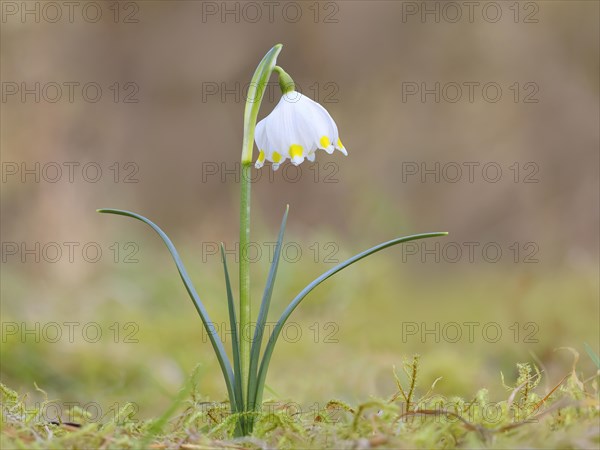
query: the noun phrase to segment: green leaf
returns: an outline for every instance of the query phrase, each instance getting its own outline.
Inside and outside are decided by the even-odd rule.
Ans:
[[[249,400],[255,399],[260,353],[264,331],[270,305],[275,280],[279,263],[283,238],[289,210],[289,205],[287,205],[282,220],[273,258],[267,280],[259,312],[252,344],[250,361],[248,395]],[[248,403],[249,408],[253,410],[254,406],[250,401]]]
[[[224,247],[224,243],[221,243],[221,253],[224,271],[226,286],[230,324],[232,335],[232,351],[234,366],[234,387],[236,399],[237,412],[244,412],[244,407],[242,393],[242,381],[240,363],[239,342],[237,330],[237,320],[234,301],[231,286]]]
[[[584,347],[589,356],[592,360],[597,366],[600,370],[600,358],[593,350],[589,344],[585,343],[584,342]]]
[[[321,275],[303,289],[292,301],[285,310],[277,322],[269,339],[262,359],[257,382],[257,390],[254,403],[259,404],[262,400],[263,389],[271,357],[278,338],[286,322],[292,313],[305,297],[322,282],[354,263],[368,256],[386,248],[399,244],[415,240],[448,235],[445,231],[413,235],[399,238],[382,243],[352,257]]]
[[[215,337],[215,328],[191,281],[176,249],[169,237],[154,223],[145,217],[129,211],[113,209],[98,209],[97,212],[126,216],[142,221],[151,227],[161,238],[167,247],[176,265],[188,293],[194,304],[207,332],[216,355],[223,374],[231,404],[231,408],[234,412],[237,409],[233,386],[234,375],[228,358],[222,343],[219,337]]]
[[[173,400],[171,404],[163,413],[160,417],[151,423],[146,432],[141,439],[137,447],[138,450],[144,450],[150,448],[151,441],[154,439],[161,433],[169,420],[184,401],[192,392],[200,367],[199,364],[194,370],[190,378],[185,383]]]

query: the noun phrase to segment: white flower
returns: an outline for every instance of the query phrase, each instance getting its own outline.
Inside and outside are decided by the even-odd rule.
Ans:
[[[254,167],[261,168],[266,160],[272,162],[272,167],[275,171],[287,158],[295,165],[301,164],[305,158],[312,162],[315,158],[316,149],[321,149],[332,155],[335,148],[347,156],[347,152],[339,138],[337,126],[328,112],[322,106],[298,92],[292,90],[282,95],[280,101],[271,113],[257,124],[255,130],[255,140],[260,153]]]

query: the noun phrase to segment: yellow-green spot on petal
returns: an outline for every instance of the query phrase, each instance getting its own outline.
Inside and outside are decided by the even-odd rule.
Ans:
[[[322,136],[320,139],[320,144],[323,149],[327,149],[331,144],[330,139],[326,136]]]
[[[344,147],[340,139],[341,138],[338,138],[337,143],[338,148],[344,148]]]
[[[282,157],[281,156],[278,152],[273,152],[272,157],[272,162],[277,163],[279,163],[280,162]]]
[[[292,144],[289,149],[289,154],[291,158],[298,157],[302,157],[303,153],[303,147],[300,145],[296,144]]]
[[[265,159],[265,154],[264,150],[262,150],[259,152],[258,161],[259,163],[263,163]]]

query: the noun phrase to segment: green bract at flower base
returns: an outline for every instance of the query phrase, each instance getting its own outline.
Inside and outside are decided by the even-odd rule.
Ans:
[[[250,84],[245,110],[241,185],[239,267],[240,272],[239,325],[223,244],[221,249],[232,338],[232,349],[233,367],[211,320],[190,279],[175,247],[166,234],[150,220],[136,213],[114,209],[99,209],[98,212],[127,216],[144,222],[158,234],[166,245],[174,260],[185,287],[197,310],[215,352],[226,384],[231,412],[236,418],[235,435],[246,435],[252,432],[255,416],[260,411],[267,373],[276,342],[286,322],[305,297],[322,282],[354,263],[376,252],[395,245],[415,240],[447,235],[446,231],[411,235],[384,242],[358,254],[322,274],[305,287],[290,303],[277,322],[261,355],[262,343],[278,267],[289,208],[285,210],[261,303],[253,339],[243,339],[242,330],[250,329],[251,317],[249,262],[245,251],[250,241],[250,182],[256,120],[267,82],[274,71],[279,75],[280,86],[283,94],[281,101],[288,101],[295,93],[293,80],[285,71],[276,65],[276,59],[282,47],[279,43],[269,51],[258,66]],[[279,159],[275,151],[271,151],[267,159],[273,163],[274,169],[288,157],[293,164],[299,164],[306,158],[312,161],[317,149],[333,152],[334,147],[347,154],[339,139],[337,127],[325,109],[306,97],[293,104],[285,105],[284,111],[275,110],[260,123],[260,134],[256,139],[259,146],[259,158],[256,167],[262,167],[267,149],[260,146],[279,145],[279,152],[289,151],[287,155],[279,154]],[[279,114],[283,114],[289,130],[278,126]],[[318,111],[307,115],[307,111]]]

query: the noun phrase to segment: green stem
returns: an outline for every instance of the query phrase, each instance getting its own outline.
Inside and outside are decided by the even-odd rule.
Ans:
[[[239,267],[240,297],[240,327],[239,331],[240,347],[240,365],[242,389],[242,396],[244,404],[246,405],[248,385],[251,344],[250,334],[251,320],[250,277],[250,270],[248,256],[248,246],[250,239],[250,218],[251,196],[251,163],[242,163],[241,180],[240,228]],[[250,141],[251,146],[254,141]]]
[[[244,410],[248,410],[248,386],[250,365],[251,343],[251,335],[250,331],[251,323],[250,272],[248,257],[248,246],[250,239],[251,174],[252,157],[254,144],[254,137],[257,117],[267,83],[275,67],[276,59],[282,48],[282,44],[277,44],[267,52],[257,67],[250,83],[244,114],[244,128],[241,161],[241,183],[239,269],[240,297],[239,301],[240,313],[240,320],[239,329],[240,373],[235,375],[241,378],[242,388],[242,400],[240,404],[244,405]],[[246,434],[252,430],[246,428],[246,420],[242,419],[240,424]]]

